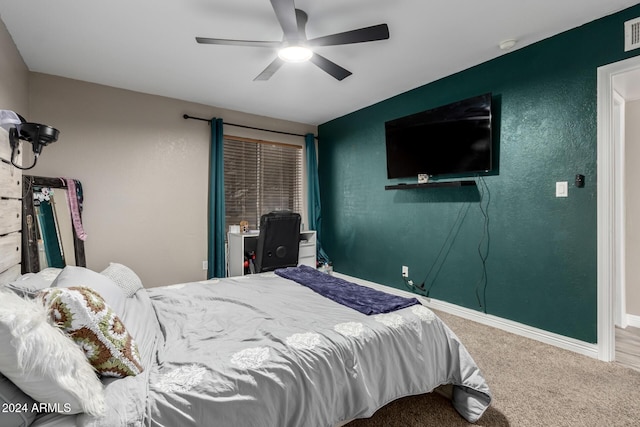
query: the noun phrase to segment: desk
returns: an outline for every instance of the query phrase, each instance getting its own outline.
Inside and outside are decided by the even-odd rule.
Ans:
[[[244,256],[245,252],[255,250],[259,233],[235,233],[229,232],[227,236],[228,247],[227,268],[229,277],[244,275]],[[309,230],[300,232],[300,236],[298,264],[305,265],[316,268],[316,231]]]

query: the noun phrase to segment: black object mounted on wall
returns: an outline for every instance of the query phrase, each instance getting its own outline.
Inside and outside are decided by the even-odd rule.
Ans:
[[[9,129],[9,139],[12,151],[11,158],[11,164],[19,169],[26,170],[33,168],[36,164],[43,147],[58,140],[59,130],[49,126],[36,123],[24,122]],[[28,167],[22,167],[14,162],[15,157],[18,153],[20,139],[31,143],[34,155],[34,160],[32,165]]]
[[[479,95],[385,122],[385,138],[388,179],[416,177],[422,174],[432,177],[454,176],[459,177],[470,177],[493,171],[492,93]]]
[[[36,164],[43,147],[56,141],[59,136],[59,131],[53,127],[37,123],[28,122],[20,115],[10,110],[0,110],[0,127],[8,131],[9,141],[11,149],[11,164],[15,167],[19,169],[25,170],[33,168]],[[32,144],[34,159],[32,166],[24,167],[15,163],[16,156],[19,154],[19,148],[20,140],[26,141]]]
[[[585,185],[585,176],[580,174],[577,174],[575,178],[575,186],[578,188],[583,188]]]

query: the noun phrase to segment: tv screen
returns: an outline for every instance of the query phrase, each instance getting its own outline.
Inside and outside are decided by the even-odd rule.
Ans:
[[[390,121],[385,123],[387,166],[388,179],[395,178],[417,177],[418,174],[437,175],[469,175],[491,171],[492,164],[491,94],[488,93]]]

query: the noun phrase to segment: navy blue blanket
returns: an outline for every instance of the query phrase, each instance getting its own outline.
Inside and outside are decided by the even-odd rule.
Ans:
[[[319,271],[308,266],[302,265],[300,266],[274,270],[277,275],[294,281],[336,302],[356,310],[367,315],[386,313],[421,303],[415,298],[407,298],[387,293],[356,284]]]

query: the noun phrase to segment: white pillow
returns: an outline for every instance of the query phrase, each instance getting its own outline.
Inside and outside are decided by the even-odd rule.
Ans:
[[[24,392],[38,402],[50,403],[61,413],[71,414],[84,412],[97,415],[104,413],[104,394],[102,384],[80,348],[58,328],[48,323],[50,317],[40,299],[30,300],[24,299],[11,292],[0,290],[0,371]]]
[[[120,287],[127,297],[132,297],[138,290],[144,288],[141,280],[137,274],[127,266],[117,263],[110,263],[108,267],[100,273],[111,279],[114,283]]]
[[[70,266],[66,266],[53,283],[52,287],[70,288],[71,287],[88,287],[95,290],[107,303],[115,312],[121,318],[124,313],[124,304],[126,296],[120,287],[114,283],[111,279],[101,274],[83,267]]]
[[[32,424],[38,414],[38,404],[31,398],[25,394],[7,378],[0,374],[0,404],[2,404],[2,408],[0,408],[0,426],[5,426],[26,427]]]
[[[58,268],[46,268],[37,273],[27,273],[19,277],[14,281],[6,285],[19,295],[34,297],[40,290],[51,287],[53,282],[62,270]]]

